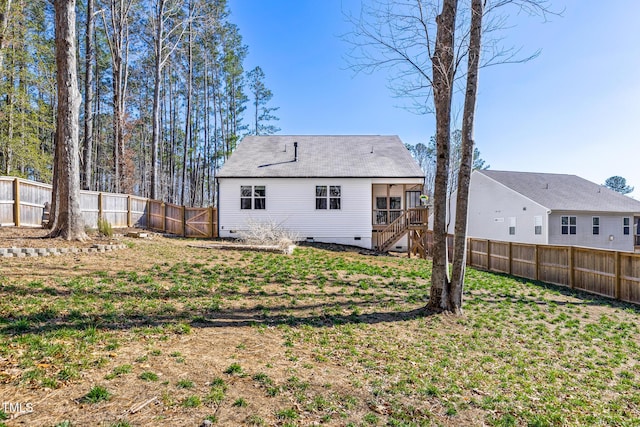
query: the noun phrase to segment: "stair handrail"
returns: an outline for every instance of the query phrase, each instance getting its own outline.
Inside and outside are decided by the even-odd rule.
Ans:
[[[401,236],[408,229],[409,225],[427,225],[428,221],[428,208],[410,208],[403,211],[401,215],[383,229],[376,232],[377,236],[376,246],[377,250],[383,252],[387,250],[389,246]]]

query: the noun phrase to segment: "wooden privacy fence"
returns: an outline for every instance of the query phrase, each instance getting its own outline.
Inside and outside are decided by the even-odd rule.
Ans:
[[[487,271],[501,273],[563,286],[640,305],[640,253],[626,252],[570,246],[541,245],[488,240],[484,239],[468,238],[467,243],[467,265]],[[431,230],[424,237],[424,246],[428,255],[432,255],[433,237]],[[447,240],[449,259],[453,257],[453,236],[449,235]]]
[[[215,208],[192,208],[169,204],[133,195],[88,191],[82,190],[80,194],[80,207],[85,224],[93,229],[97,227],[98,218],[102,218],[110,223],[114,228],[135,227],[144,228],[189,237],[201,237],[208,238],[217,237],[217,212]],[[40,227],[45,203],[51,203],[52,189],[51,185],[18,178],[0,176],[0,226],[17,226]]]
[[[540,245],[495,241],[470,238],[468,242],[467,264],[473,267],[563,286],[640,305],[640,254],[634,253],[569,246]]]

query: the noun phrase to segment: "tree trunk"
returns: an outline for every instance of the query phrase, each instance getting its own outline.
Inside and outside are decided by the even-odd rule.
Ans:
[[[434,192],[433,249],[432,256],[433,260],[430,298],[427,308],[436,310],[447,309],[447,305],[442,303],[448,300],[449,282],[447,251],[446,206],[449,167],[451,107],[454,72],[454,34],[457,9],[457,0],[444,0],[441,14],[436,17],[437,27],[436,44],[432,60],[433,80],[433,92],[436,117],[436,176]]]
[[[94,0],[87,0],[87,17],[85,41],[86,56],[85,59],[85,93],[84,116],[84,132],[83,163],[82,186],[84,190],[91,190],[93,163],[92,165],[93,143],[93,65],[94,48],[93,44],[94,26]]]
[[[159,169],[158,154],[159,150],[160,130],[161,123],[160,112],[160,87],[161,83],[163,58],[162,59],[164,30],[164,18],[163,13],[165,4],[164,0],[159,0],[157,6],[156,20],[155,47],[154,85],[152,121],[153,125],[152,132],[151,189],[151,199],[159,199],[160,197],[158,190]]]
[[[78,87],[76,61],[75,0],[55,0],[55,36],[58,96],[55,162],[57,166],[55,186],[55,224],[49,236],[54,237],[59,236],[69,240],[83,240],[87,238],[85,231],[80,209],[79,126],[79,111],[81,99]]]
[[[5,0],[3,7],[0,11],[0,73],[3,68],[4,54],[4,50],[7,44],[7,32],[9,21],[11,14],[11,8],[12,0]]]
[[[193,80],[192,75],[193,64],[192,63],[192,33],[191,22],[189,23],[188,44],[188,58],[187,95],[187,101],[185,117],[185,132],[183,148],[183,157],[181,187],[180,205],[185,205],[185,188],[187,183],[186,179],[187,167],[187,159],[189,144],[191,136],[191,104]],[[190,4],[190,10],[193,5]]]
[[[474,143],[473,136],[478,81],[479,63],[481,48],[482,18],[484,11],[484,0],[472,0],[471,23],[465,100],[463,114],[461,160],[458,178],[455,225],[453,268],[452,272],[451,289],[448,302],[448,310],[457,313],[462,313],[462,300],[466,260],[468,200],[470,179],[473,162]]]

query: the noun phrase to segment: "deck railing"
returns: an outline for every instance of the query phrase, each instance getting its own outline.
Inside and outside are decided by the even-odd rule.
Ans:
[[[424,208],[410,208],[402,212],[393,222],[383,229],[376,231],[376,248],[378,251],[385,252],[399,239],[406,233],[410,226],[427,226],[428,220],[428,209]]]

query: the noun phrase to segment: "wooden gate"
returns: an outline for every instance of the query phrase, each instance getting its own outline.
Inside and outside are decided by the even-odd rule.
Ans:
[[[212,208],[187,208],[185,210],[185,237],[191,237],[208,238],[217,237],[217,220],[216,216],[217,210]]]

